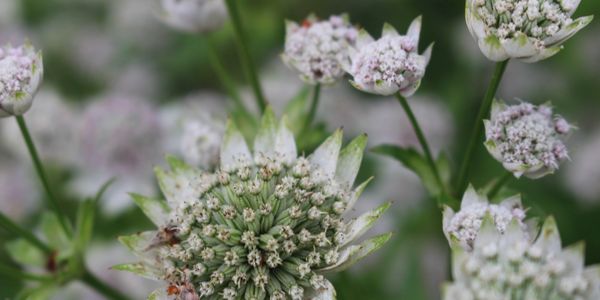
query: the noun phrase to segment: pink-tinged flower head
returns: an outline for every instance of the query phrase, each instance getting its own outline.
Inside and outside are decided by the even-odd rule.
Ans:
[[[41,52],[36,52],[34,48],[29,44],[25,44],[17,47],[13,47],[9,45],[0,47],[0,117],[5,117],[24,114],[31,107],[34,97],[37,92],[43,76],[43,68]]]

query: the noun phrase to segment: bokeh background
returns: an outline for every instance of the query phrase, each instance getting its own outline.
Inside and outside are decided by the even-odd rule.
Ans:
[[[151,225],[127,198],[126,192],[134,191],[151,195],[158,193],[151,171],[166,152],[178,154],[182,151],[182,120],[225,120],[229,102],[211,67],[207,39],[216,44],[226,68],[239,84],[249,106],[254,103],[237,59],[231,24],[207,37],[179,33],[166,27],[156,17],[157,5],[151,0],[1,0],[0,5],[0,43],[19,43],[27,39],[44,52],[45,81],[33,108],[26,116],[50,172],[54,187],[72,215],[76,212],[77,199],[90,194],[109,177],[117,176],[117,181],[102,203],[87,261],[93,272],[136,299],[142,299],[157,283],[109,270],[110,265],[133,260],[116,241],[117,236],[149,229]],[[493,67],[478,50],[464,25],[464,1],[430,0],[293,0],[279,1],[254,0],[241,2],[244,25],[249,37],[252,55],[260,69],[261,79],[269,101],[279,113],[302,88],[302,82],[279,60],[284,38],[284,19],[301,20],[312,12],[320,16],[348,12],[354,22],[376,35],[385,21],[403,31],[414,17],[423,15],[422,49],[431,41],[436,42],[432,60],[421,88],[411,102],[436,152],[446,152],[454,169],[462,156],[474,117]],[[510,190],[521,193],[533,216],[555,215],[565,244],[584,240],[587,246],[586,258],[588,265],[600,262],[600,23],[595,21],[566,43],[565,50],[553,58],[533,65],[511,61],[498,94],[506,100],[523,99],[539,104],[551,100],[556,111],[579,127],[568,142],[571,158],[556,175],[534,181],[523,179],[509,182]],[[340,299],[439,299],[439,284],[448,279],[449,251],[441,230],[441,215],[415,176],[394,161],[368,153],[360,177],[377,176],[362,199],[358,211],[373,207],[384,201],[394,201],[394,205],[374,232],[394,231],[393,239],[379,253],[340,275],[332,277]],[[324,89],[318,119],[327,131],[343,126],[347,137],[365,132],[370,135],[370,146],[386,143],[417,146],[416,139],[399,105],[392,99],[368,96],[354,90],[344,81],[333,87]],[[35,228],[45,202],[13,119],[0,119],[0,209],[28,228]],[[479,146],[474,164],[472,182],[481,187],[503,172],[500,166]],[[55,299],[103,299],[75,282],[62,289]],[[0,277],[0,299],[11,298],[27,284]],[[575,15],[600,14],[600,1],[584,0]],[[0,264],[13,264],[0,246]],[[0,245],[15,238],[0,230]],[[217,124],[214,133],[222,129]]]

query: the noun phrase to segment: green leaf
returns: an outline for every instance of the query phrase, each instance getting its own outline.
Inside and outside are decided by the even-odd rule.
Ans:
[[[111,178],[102,185],[94,197],[94,202],[99,202],[108,188],[116,181],[116,178],[114,177],[112,178]]]
[[[430,194],[436,196],[441,194],[441,190],[436,182],[435,177],[425,158],[413,148],[403,148],[393,145],[381,145],[371,149],[375,153],[384,155],[395,159],[401,163],[407,168],[415,173],[419,177]]]
[[[50,299],[55,292],[57,288],[57,283],[47,283],[42,285],[32,288],[25,289],[17,295],[16,299],[23,300],[45,300]]]
[[[44,235],[48,243],[52,248],[56,249],[60,252],[64,251],[70,248],[71,244],[68,236],[63,229],[57,216],[54,213],[46,212],[42,215],[41,228]]]
[[[304,121],[307,117],[307,109],[306,109],[309,97],[310,91],[309,86],[303,86],[300,90],[294,97],[287,105],[283,113],[288,116],[290,128],[296,135],[300,134],[303,128]]]
[[[22,239],[17,239],[17,240],[6,243],[5,247],[10,257],[16,262],[20,264],[30,266],[45,267],[46,263],[46,258],[45,254],[36,247],[30,243],[26,240]]]
[[[95,210],[96,208],[95,201],[90,199],[83,202],[79,207],[77,217],[76,230],[74,238],[74,245],[73,245],[75,253],[83,253],[86,247],[89,243],[93,232],[93,228],[95,216]]]

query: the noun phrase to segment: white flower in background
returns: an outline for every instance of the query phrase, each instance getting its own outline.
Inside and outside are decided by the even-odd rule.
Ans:
[[[170,105],[161,108],[160,117],[163,129],[170,134],[164,139],[165,149],[167,152],[176,154],[182,157],[187,163],[205,170],[213,170],[218,166],[220,149],[225,129],[226,119],[226,108],[224,103],[226,99],[220,95],[206,92],[199,92],[184,98],[173,101]]]
[[[456,242],[469,251],[473,249],[474,243],[480,230],[483,220],[486,215],[490,215],[497,230],[501,233],[505,233],[508,226],[511,221],[517,222],[524,230],[528,228],[525,222],[526,210],[522,207],[520,195],[517,195],[503,200],[498,204],[491,204],[485,195],[478,194],[472,186],[469,186],[463,197],[460,210],[456,213],[448,206],[444,207],[443,218],[443,230],[446,237],[451,244]]]
[[[27,43],[17,47],[9,45],[0,47],[0,117],[5,117],[23,115],[31,107],[33,100],[42,80],[43,74],[43,69],[42,56],[41,52],[36,52],[32,45]]]
[[[0,211],[14,220],[21,220],[34,210],[36,202],[39,198],[39,192],[40,188],[33,174],[28,174],[23,166],[16,163],[4,154],[0,153],[3,157],[0,161],[0,190]]]
[[[421,81],[425,74],[425,70],[431,58],[432,44],[422,55],[417,52],[418,48],[421,26],[421,17],[417,17],[411,24],[406,35],[401,35],[390,25],[386,23],[383,28],[381,39],[375,40],[364,30],[360,30],[356,44],[356,49],[351,50],[350,57],[350,64],[345,66],[346,70],[354,78],[351,82],[357,89],[371,93],[383,95],[391,95],[398,92],[405,97],[413,95],[420,85]]]
[[[366,135],[361,135],[341,150],[342,132],[338,130],[308,157],[298,157],[293,135],[283,120],[278,123],[269,109],[263,118],[261,128],[256,137],[252,154],[239,130],[230,122],[227,129],[220,155],[220,170],[214,173],[206,173],[186,165],[175,158],[168,157],[172,171],[156,170],[159,183],[167,202],[134,195],[134,200],[158,227],[158,231],[152,231],[121,238],[122,242],[143,261],[138,263],[121,265],[114,267],[166,282],[169,286],[155,291],[150,299],[165,299],[169,295],[183,299],[196,299],[204,297],[221,297],[234,300],[243,295],[250,299],[335,299],[335,290],[322,273],[342,270],[383,245],[391,235],[386,234],[369,239],[359,245],[349,245],[365,233],[389,206],[388,203],[355,219],[345,220],[342,216],[353,207],[366,183],[352,190],[366,144]]]
[[[502,61],[513,58],[532,63],[551,57],[560,51],[564,42],[591,22],[593,16],[580,17],[574,21],[571,17],[579,5],[580,0],[467,0],[466,7],[466,21],[472,36],[476,39],[483,54],[492,61]]]
[[[310,84],[332,84],[343,77],[345,73],[342,64],[349,60],[349,48],[355,44],[358,34],[358,30],[350,23],[347,15],[332,16],[327,20],[319,21],[313,14],[300,24],[290,21],[286,22],[286,31],[285,48],[282,57],[283,61],[291,68],[300,73],[300,78],[304,81]]]
[[[93,193],[107,180],[115,176],[116,181],[107,192],[103,205],[109,212],[117,212],[130,205],[126,193],[136,190],[142,190],[148,193],[153,193],[154,189],[152,178],[148,175],[151,171],[151,164],[159,162],[163,152],[160,142],[161,134],[161,128],[156,108],[147,101],[124,95],[113,95],[91,102],[83,113],[80,131],[80,167],[81,175],[75,185],[77,191],[87,194]]]
[[[485,146],[493,157],[503,164],[504,168],[513,173],[516,177],[525,176],[532,179],[536,179],[555,172],[559,167],[559,163],[568,158],[568,152],[563,140],[573,127],[564,119],[553,114],[552,107],[548,104],[537,106],[527,103],[509,106],[500,101],[494,101],[491,113],[491,120],[485,120],[486,136]]]
[[[228,19],[228,14],[224,0],[161,0],[162,10],[161,19],[170,26],[176,29],[194,33],[201,33],[214,31],[220,28]]]
[[[597,159],[600,146],[600,131],[597,129],[595,133],[581,137],[573,146],[574,152],[572,156],[573,158],[567,169],[566,176],[563,177],[569,190],[576,196],[574,199],[584,201],[588,204],[598,205],[600,201],[600,171],[600,160]]]
[[[37,101],[36,105],[31,108],[27,115],[28,127],[43,160],[64,167],[72,167],[76,163],[77,149],[77,138],[79,126],[79,112],[55,91],[51,89],[43,88],[36,94]],[[22,162],[31,163],[31,158],[25,144],[22,139],[22,134],[16,122],[7,122],[0,130],[0,135],[2,138],[2,142],[7,150]]]
[[[546,220],[537,238],[532,242],[517,220],[510,221],[504,233],[499,232],[494,224],[492,215],[487,214],[479,231],[472,251],[467,251],[459,245],[452,246],[452,271],[454,282],[448,283],[443,288],[443,300],[457,300],[524,299],[528,300],[547,299],[567,300],[572,299],[591,300],[600,299],[600,265],[584,267],[584,243],[579,243],[563,249],[555,220],[551,217]]]

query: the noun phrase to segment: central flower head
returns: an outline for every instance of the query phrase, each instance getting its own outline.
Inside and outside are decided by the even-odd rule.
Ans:
[[[28,44],[17,47],[13,47],[9,45],[0,47],[0,117],[5,117],[15,115],[22,115],[31,107],[34,96],[38,90],[42,77],[43,71],[41,52],[36,52],[34,48]]]
[[[221,150],[220,169],[212,174],[191,168],[173,157],[168,159],[173,171],[167,172],[158,169],[157,174],[161,188],[167,199],[166,203],[135,195],[134,199],[159,227],[158,231],[122,238],[123,242],[144,259],[143,264],[118,266],[117,268],[132,271],[168,282],[169,288],[155,292],[185,299],[220,296],[226,299],[237,299],[244,294],[247,299],[310,299],[314,297],[332,297],[335,293],[330,283],[323,277],[322,273],[343,269],[382,245],[390,236],[384,235],[368,240],[358,247],[347,245],[368,230],[390,204],[384,205],[353,220],[346,220],[343,216],[355,203],[366,183],[352,190],[366,144],[366,136],[360,136],[341,150],[342,134],[339,130],[329,138],[310,156],[298,158],[293,135],[283,120],[279,125],[269,110],[263,119],[261,129],[256,138],[252,155],[241,133],[229,122]]]

